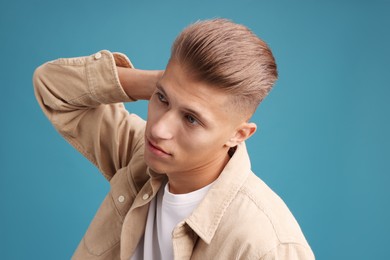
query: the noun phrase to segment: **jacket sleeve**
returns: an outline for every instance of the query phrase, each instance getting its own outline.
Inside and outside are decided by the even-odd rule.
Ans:
[[[44,64],[37,68],[33,77],[34,89],[37,100],[43,111],[56,129],[64,138],[94,164],[98,167],[98,168],[109,181],[117,170],[127,165],[131,158],[133,153],[143,145],[143,140],[145,121],[135,115],[128,113],[122,102],[135,101],[127,95],[120,84],[116,66],[133,67],[129,59],[124,54],[102,51],[90,56],[65,59],[61,58]]]

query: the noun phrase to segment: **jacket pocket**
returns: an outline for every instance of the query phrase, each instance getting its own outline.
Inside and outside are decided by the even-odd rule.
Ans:
[[[87,249],[90,254],[97,256],[103,255],[105,253],[116,246],[120,241],[121,232],[123,224],[123,221],[125,214],[129,209],[134,198],[131,194],[129,185],[127,179],[126,172],[123,170],[119,170],[110,181],[111,189],[110,193],[106,196],[97,213],[91,223],[84,237],[84,242]]]
[[[84,243],[89,253],[93,255],[98,256],[102,255],[109,250],[119,243],[122,225],[122,220],[116,211],[113,201],[110,194],[107,195],[97,213],[91,223],[84,237]]]

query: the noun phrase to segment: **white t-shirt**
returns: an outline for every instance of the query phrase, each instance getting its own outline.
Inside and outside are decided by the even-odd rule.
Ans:
[[[169,192],[169,183],[167,183],[164,188],[160,190],[155,198],[151,202],[149,208],[145,232],[144,236],[139,243],[131,260],[139,260],[143,259],[148,260],[172,260],[173,258],[172,232],[176,225],[191,215],[193,211],[198,205],[212,186],[212,183],[200,189],[186,194],[174,194]]]

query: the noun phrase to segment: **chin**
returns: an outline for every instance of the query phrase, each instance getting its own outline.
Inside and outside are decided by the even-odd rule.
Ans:
[[[162,168],[158,168],[152,167],[148,165],[149,168],[155,173],[161,175],[166,175],[166,171]]]
[[[167,167],[158,162],[156,162],[153,160],[146,157],[145,158],[145,162],[148,167],[155,172],[159,174],[165,174],[167,169]]]
[[[144,159],[144,160],[147,166],[152,170],[157,173],[161,173],[163,174],[167,172],[172,166],[173,162],[171,159],[172,158],[161,158],[148,151],[146,147],[145,146]]]

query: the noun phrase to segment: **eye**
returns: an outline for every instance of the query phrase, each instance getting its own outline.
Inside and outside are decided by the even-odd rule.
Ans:
[[[199,123],[195,117],[189,114],[185,115],[185,117],[187,121],[190,125],[195,125],[199,124]]]
[[[167,99],[165,97],[162,93],[158,92],[156,92],[156,94],[160,102],[164,103],[168,103]]]

